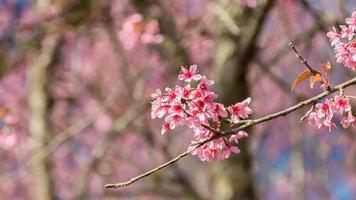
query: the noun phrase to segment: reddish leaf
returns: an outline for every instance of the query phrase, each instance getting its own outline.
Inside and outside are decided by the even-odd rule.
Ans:
[[[295,88],[295,87],[303,81],[307,79],[312,76],[314,75],[308,70],[305,70],[299,74],[294,81],[292,85],[291,90],[292,92]]]
[[[320,82],[322,84],[323,84],[323,80],[321,75],[320,73],[316,73],[316,74],[311,76],[310,79],[310,87],[313,88],[315,83]]]

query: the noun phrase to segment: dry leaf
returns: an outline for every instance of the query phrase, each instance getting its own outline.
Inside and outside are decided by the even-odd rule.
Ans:
[[[291,91],[293,91],[297,85],[301,83],[303,81],[307,79],[312,76],[313,76],[312,72],[309,71],[309,70],[305,70],[299,74],[294,81],[291,88]]]
[[[310,87],[313,88],[315,83],[320,82],[322,83],[320,84],[323,84],[323,80],[321,75],[320,73],[316,73],[316,74],[311,76],[310,79]]]

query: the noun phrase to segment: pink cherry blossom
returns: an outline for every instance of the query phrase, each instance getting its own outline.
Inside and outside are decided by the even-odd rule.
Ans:
[[[169,113],[173,114],[184,115],[185,113],[185,104],[181,104],[180,102],[176,102],[172,103],[168,111]]]
[[[243,101],[239,103],[237,103],[229,107],[228,110],[230,111],[231,115],[231,119],[233,123],[238,123],[240,120],[240,118],[245,119],[247,119],[249,115],[253,113],[252,109],[249,106],[249,105],[251,102],[251,98],[248,98]]]
[[[220,117],[225,118],[229,115],[228,114],[226,110],[224,105],[220,103],[214,103],[214,109],[215,111]]]
[[[355,118],[356,117],[352,116],[351,110],[351,106],[347,97],[336,95],[332,100],[326,99],[321,103],[316,104],[315,109],[317,110],[315,110],[310,113],[309,114],[308,118],[309,124],[318,127],[316,128],[327,127],[330,131],[337,126],[335,124],[332,120],[334,113],[334,112],[339,114],[341,115],[347,111],[348,115],[342,119],[340,123],[341,123],[344,128],[346,128],[355,123]]]
[[[178,90],[179,95],[181,98],[186,100],[191,98],[191,93],[192,93],[190,84],[187,84],[186,86],[182,88],[180,86]]]
[[[195,89],[197,90],[192,91],[192,96],[194,99],[201,98],[203,97],[204,93],[204,91],[200,89]]]
[[[166,101],[171,102],[175,100],[179,100],[178,101],[180,100],[179,90],[180,92],[180,88],[181,87],[177,86],[176,85],[175,90],[171,90],[173,89],[167,87],[166,89],[165,87],[165,92],[167,93],[166,97]]]
[[[167,113],[168,113],[169,108],[171,107],[170,105],[166,103],[162,103],[158,101],[159,102],[152,102],[151,117],[153,119],[157,118],[161,118]]]
[[[211,86],[214,84],[214,81],[210,80],[207,79],[206,76],[203,76],[198,86],[198,88],[202,90],[203,91],[207,91],[210,87]]]
[[[317,108],[317,113],[319,118],[326,118],[324,119],[329,120],[333,117],[333,113],[332,108],[330,104],[330,101],[327,99],[325,99],[325,101],[321,103],[317,103],[315,107]]]
[[[315,112],[311,112],[308,116],[308,120],[309,124],[313,126],[317,126],[319,129],[322,125],[322,120],[319,118],[317,113]]]
[[[356,69],[356,48],[355,35],[356,27],[355,22],[356,12],[354,11],[351,18],[348,18],[345,20],[347,25],[340,25],[341,33],[338,33],[334,26],[332,31],[328,32],[327,35],[331,41],[331,45],[334,46],[335,55],[337,63],[342,63],[346,67],[351,69],[354,70]]]
[[[247,133],[244,131],[238,131],[237,133],[232,135],[229,139],[230,142],[233,142],[238,143],[238,140],[242,138],[248,137],[248,133]]]
[[[315,112],[311,112],[308,117],[308,120],[311,125],[317,126],[317,128],[326,127],[329,129],[329,133],[335,126],[335,123],[332,122],[333,114],[332,106],[331,105],[331,101],[327,99],[326,99],[321,103],[319,103],[315,105],[316,110]]]
[[[341,97],[337,95],[337,96],[334,97],[333,108],[337,113],[338,111],[340,115],[341,114],[346,111],[350,111],[351,110],[351,106],[349,102],[349,98],[343,97]]]
[[[327,127],[329,129],[329,133],[335,126],[335,124],[330,120],[332,119],[324,118],[320,118],[320,117],[316,112],[312,112],[311,114],[310,112],[308,119],[310,124],[317,127],[319,129],[323,127]]]
[[[238,147],[234,146],[228,146],[223,153],[222,156],[223,159],[226,159],[230,157],[231,153],[240,153],[240,149]]]
[[[181,66],[181,71],[178,77],[179,80],[187,82],[192,82],[190,81],[194,80],[196,81],[201,79],[203,77],[199,74],[197,74],[197,65],[192,65],[188,68],[190,69],[186,69],[185,67]]]
[[[328,36],[331,42],[332,47],[333,46],[337,44],[340,40],[341,38],[341,34],[336,31],[335,27],[331,27],[333,28],[333,31],[329,31],[327,34],[327,38]]]
[[[170,124],[169,123],[165,123],[162,125],[161,134],[161,135],[165,135],[167,132],[168,134],[168,132],[170,129]]]
[[[356,11],[353,11],[353,12],[350,18],[346,18],[345,20],[346,24],[347,24],[351,27],[355,29],[356,29]]]
[[[345,65],[345,67],[355,70],[356,68],[356,42],[349,42],[347,43],[340,43],[336,45],[334,49],[337,60],[336,61]]]
[[[344,128],[348,128],[350,125],[354,125],[356,124],[356,120],[354,116],[352,115],[351,111],[349,111],[347,116],[342,119],[341,122],[341,123]]]
[[[169,124],[169,128],[171,129],[175,129],[177,127],[181,125],[183,125],[185,117],[184,115],[176,114],[170,114],[172,115],[168,115],[165,119],[165,122]]]
[[[156,89],[155,92],[156,93],[151,94],[151,98],[155,99],[153,100],[158,99],[162,98],[162,91],[160,89]]]
[[[354,30],[350,27],[344,25],[340,25],[341,31],[341,37],[344,38],[348,38],[346,39],[351,40],[354,34]]]
[[[198,148],[192,152],[193,155],[197,155],[202,161],[207,161],[209,162],[215,160],[220,160],[228,158],[231,154],[232,153],[239,153],[240,151],[238,148],[227,143],[227,140],[224,138],[219,138],[215,140],[207,143]],[[214,134],[214,133],[210,131],[203,128],[199,128],[195,132],[194,138],[198,140],[209,138],[215,135]]]

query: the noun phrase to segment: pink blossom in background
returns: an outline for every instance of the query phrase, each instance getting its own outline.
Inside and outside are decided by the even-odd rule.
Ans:
[[[244,6],[248,7],[253,8],[257,6],[257,0],[236,0],[234,1],[242,6]]]
[[[103,114],[99,116],[98,117],[95,122],[95,126],[98,131],[103,132],[109,131],[111,127],[113,122],[112,123],[112,119],[109,115],[105,114]]]
[[[0,131],[0,148],[7,150],[10,149],[16,145],[17,139],[17,138],[16,134],[11,133],[9,134],[5,133],[2,131]]]
[[[158,21],[153,20],[146,22],[144,20],[141,14],[133,14],[126,19],[119,34],[119,37],[125,48],[130,50],[130,49],[134,48],[135,45],[139,43],[146,44],[158,44],[162,42],[163,40],[163,36],[159,34],[159,26],[157,22]]]
[[[11,13],[5,9],[0,9],[0,36],[2,36],[4,34],[8,27],[10,23],[11,17]]]

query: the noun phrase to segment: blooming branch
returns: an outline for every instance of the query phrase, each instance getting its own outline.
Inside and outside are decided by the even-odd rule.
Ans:
[[[153,169],[142,174],[132,178],[128,181],[105,185],[105,188],[116,188],[128,186],[143,178],[144,178],[172,164],[185,157],[201,146],[211,141],[221,137],[225,137],[236,133],[237,132],[264,122],[272,120],[279,117],[288,115],[290,113],[303,107],[307,105],[313,104],[330,95],[340,90],[340,89],[344,89],[352,85],[356,85],[356,77],[353,78],[330,89],[318,95],[303,101],[290,107],[278,112],[256,119],[251,120],[247,120],[246,123],[235,129],[228,131],[216,131],[218,134],[216,136],[200,141],[186,151],[169,161]]]

